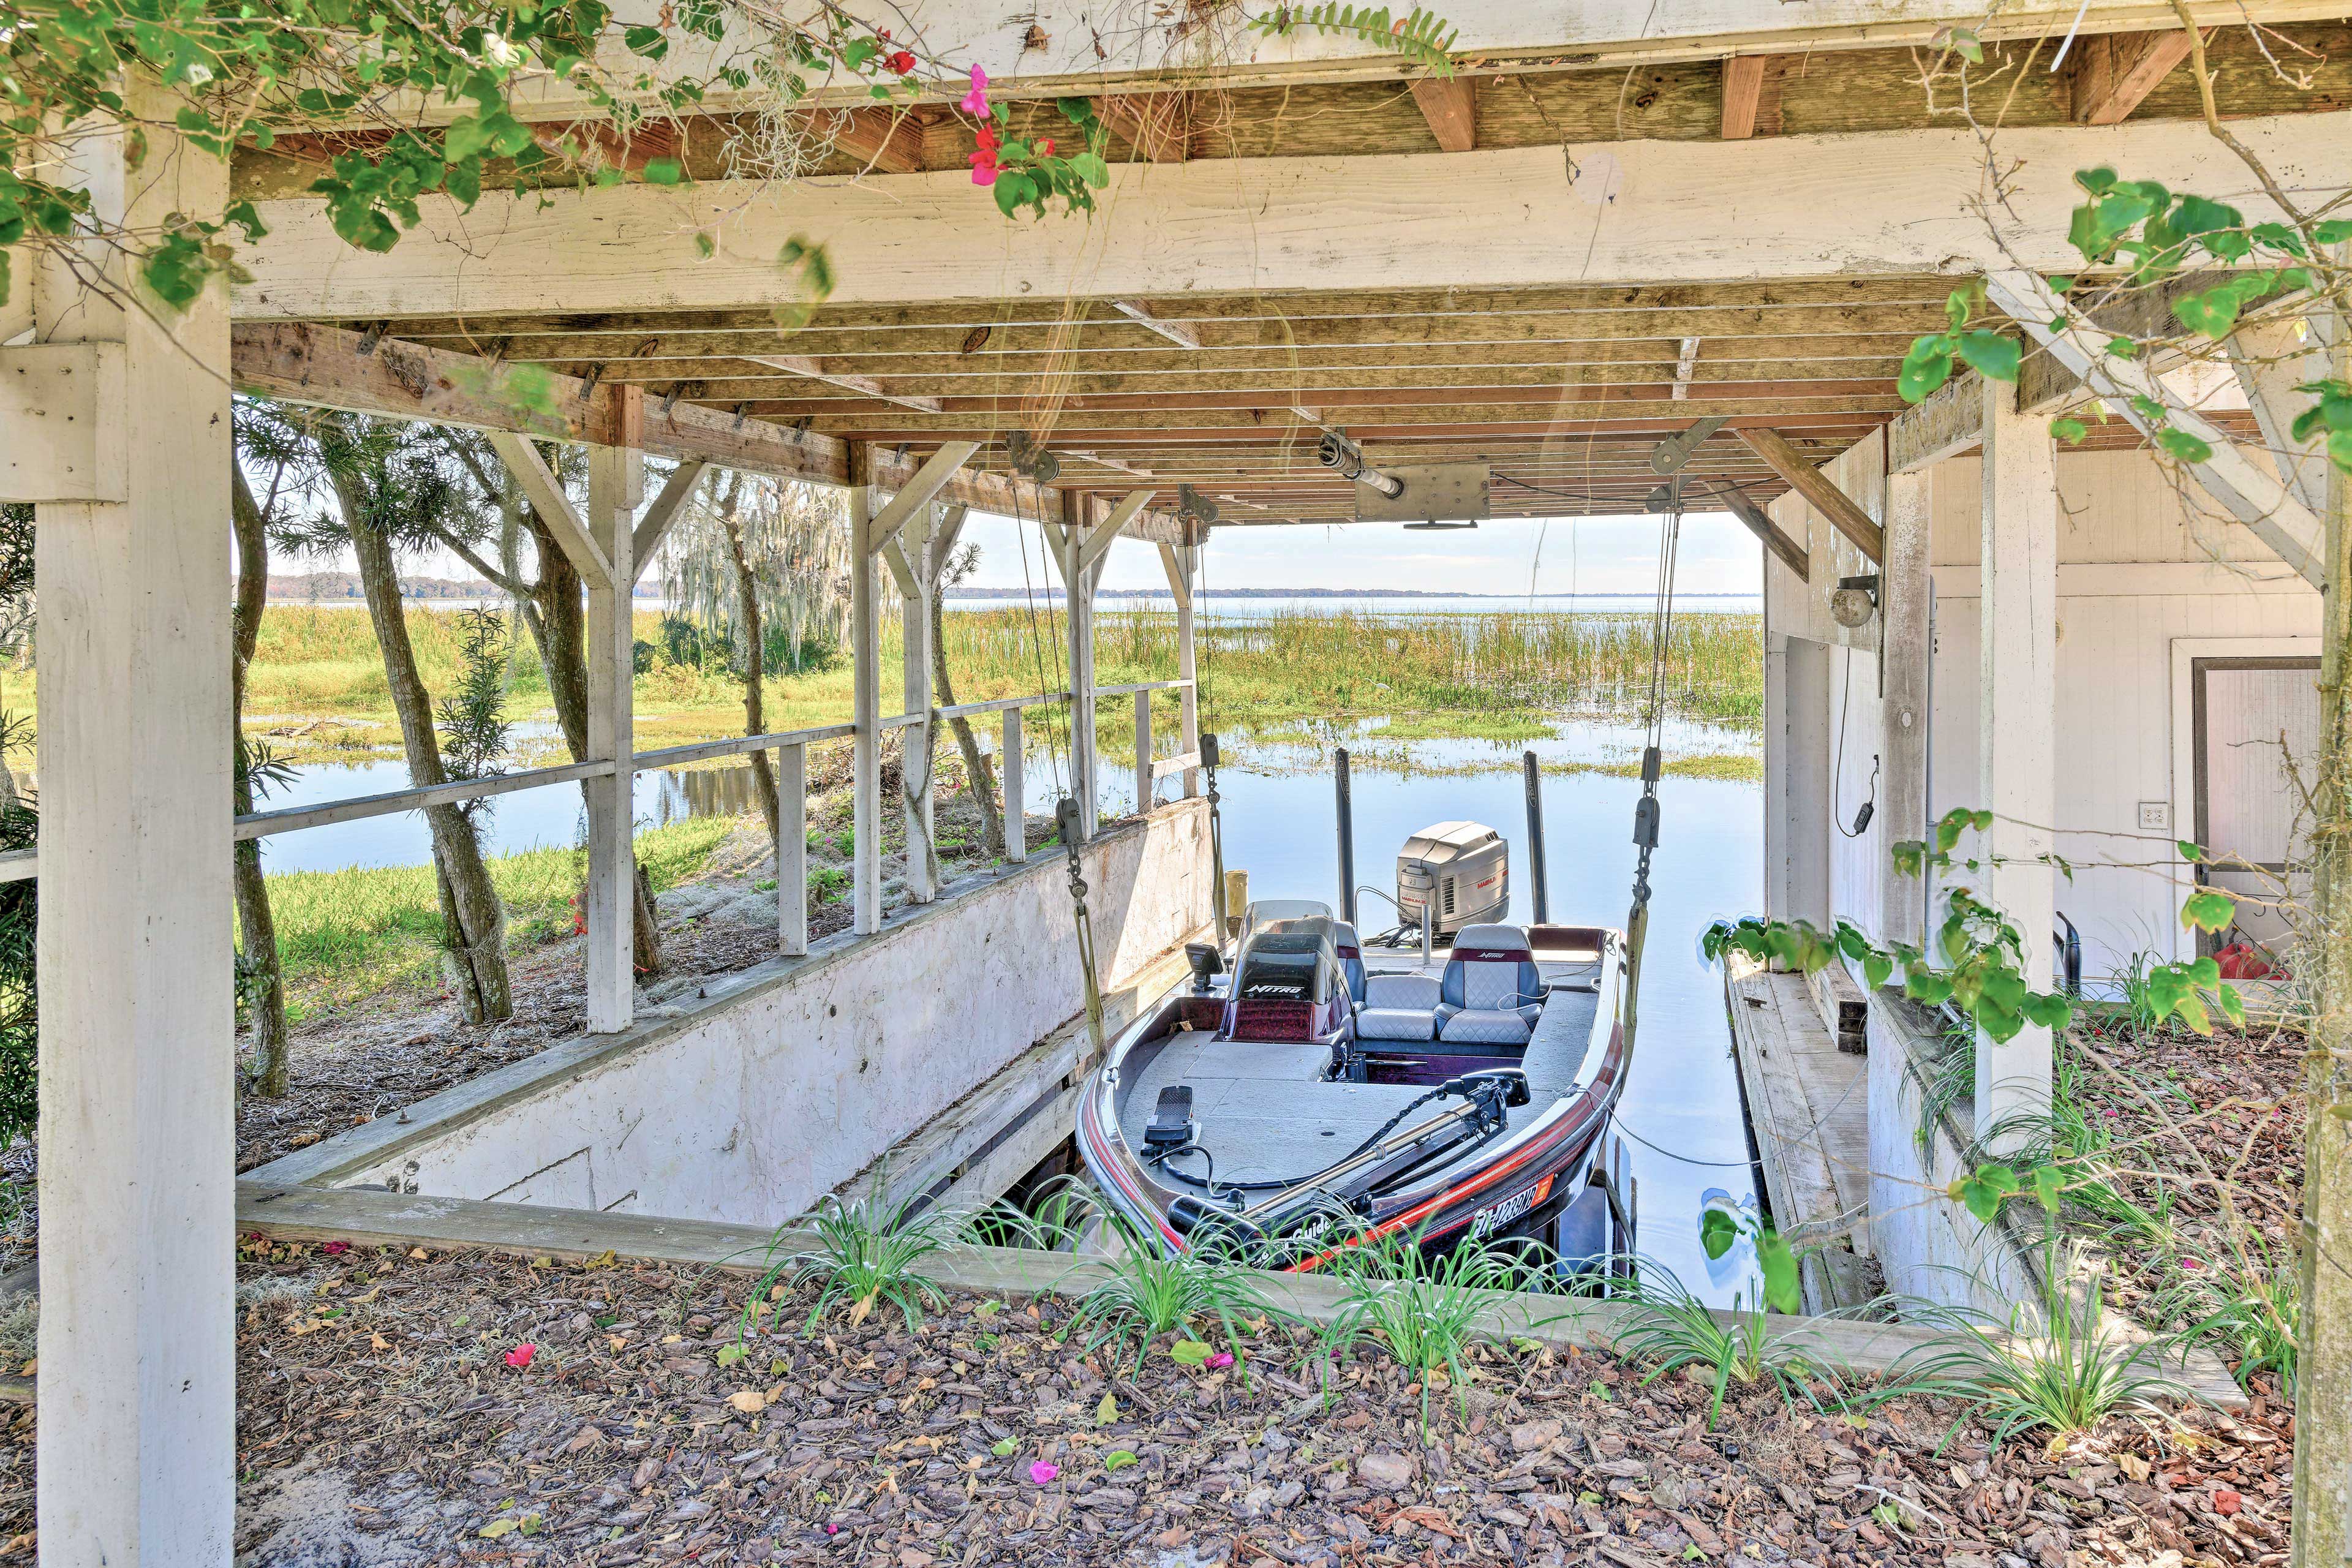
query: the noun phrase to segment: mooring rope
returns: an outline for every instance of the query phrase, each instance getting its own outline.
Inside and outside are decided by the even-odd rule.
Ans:
[[[1658,784],[1662,771],[1663,740],[1680,524],[1683,513],[1680,482],[1670,481],[1668,507],[1662,531],[1653,615],[1653,656],[1642,773],[1643,791],[1636,804],[1633,840],[1639,850],[1627,929],[1628,962],[1623,1008],[1625,1047],[1631,1053],[1638,1028],[1639,985],[1652,890],[1650,874],[1653,855],[1659,840],[1660,809]]]

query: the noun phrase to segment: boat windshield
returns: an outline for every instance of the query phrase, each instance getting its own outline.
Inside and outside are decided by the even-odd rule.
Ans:
[[[1263,900],[1251,901],[1245,909],[1243,935],[1244,940],[1260,931],[1292,922],[1309,920],[1329,921],[1332,917],[1331,907],[1319,901],[1306,900]]]

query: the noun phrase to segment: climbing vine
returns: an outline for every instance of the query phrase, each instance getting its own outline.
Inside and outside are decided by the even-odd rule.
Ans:
[[[388,251],[421,220],[420,202],[437,194],[469,208],[502,172],[540,185],[568,175],[582,185],[680,184],[688,174],[677,155],[621,156],[656,121],[693,110],[719,89],[789,117],[821,83],[860,82],[875,104],[910,102],[928,80],[969,78],[969,90],[955,104],[981,142],[972,174],[1007,212],[1087,211],[1108,179],[1101,127],[1087,105],[1065,103],[1070,137],[1014,140],[979,67],[955,70],[923,48],[824,0],[808,21],[786,25],[744,0],[675,0],[654,24],[619,25],[605,0],[472,0],[421,8],[389,0],[32,0],[0,21],[0,246],[51,250],[94,288],[105,285],[85,253],[92,246],[125,253],[138,279],[166,307],[184,308],[215,275],[237,276],[233,238],[257,241],[266,230],[255,204],[238,200],[218,220],[175,213],[143,233],[107,225],[73,170],[82,143],[122,135],[134,168],[145,162],[152,135],[166,129],[200,152],[226,159],[239,145],[267,152],[292,132],[326,132],[342,148],[313,184],[339,237],[361,249]],[[579,95],[581,120],[558,132],[525,121],[518,100],[559,86]],[[702,74],[664,74],[656,68],[686,41],[717,60]],[[7,253],[0,249],[0,301],[13,287]],[[158,95],[126,91],[132,77],[152,78]],[[804,269],[810,247],[779,263]]]

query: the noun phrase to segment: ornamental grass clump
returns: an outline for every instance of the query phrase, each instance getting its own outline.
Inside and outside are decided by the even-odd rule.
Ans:
[[[1239,1338],[1241,1318],[1286,1318],[1267,1298],[1256,1271],[1247,1267],[1239,1250],[1218,1237],[1202,1237],[1190,1248],[1170,1251],[1114,1211],[1104,1226],[1108,1254],[1084,1266],[1102,1269],[1102,1277],[1078,1299],[1061,1338],[1084,1331],[1086,1353],[1108,1343],[1121,1359],[1132,1343],[1138,1370],[1152,1340],[1171,1332],[1197,1342],[1197,1332],[1212,1321],[1223,1328],[1229,1343]]]
[[[866,1194],[847,1202],[830,1193],[808,1219],[804,1233],[791,1226],[780,1230],[770,1245],[768,1264],[749,1293],[741,1321],[747,1332],[776,1286],[815,1282],[821,1289],[803,1327],[806,1334],[833,1306],[843,1304],[849,1326],[859,1325],[881,1305],[896,1305],[910,1331],[919,1325],[924,1310],[943,1307],[946,1297],[921,1272],[926,1262],[957,1247],[970,1217],[961,1212],[936,1208],[916,1211],[914,1198],[894,1201],[887,1195],[887,1173]],[[782,1249],[804,1234],[812,1244],[787,1253]]]

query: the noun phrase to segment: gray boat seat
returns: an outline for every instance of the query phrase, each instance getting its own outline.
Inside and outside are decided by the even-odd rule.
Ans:
[[[1524,928],[1499,924],[1477,924],[1464,927],[1457,934],[1441,982],[1439,1039],[1450,1043],[1526,1046],[1542,1009],[1545,988]]]
[[[1365,1000],[1354,1016],[1357,1039],[1426,1043],[1436,1037],[1441,989],[1438,980],[1421,974],[1371,973],[1365,978]]]

